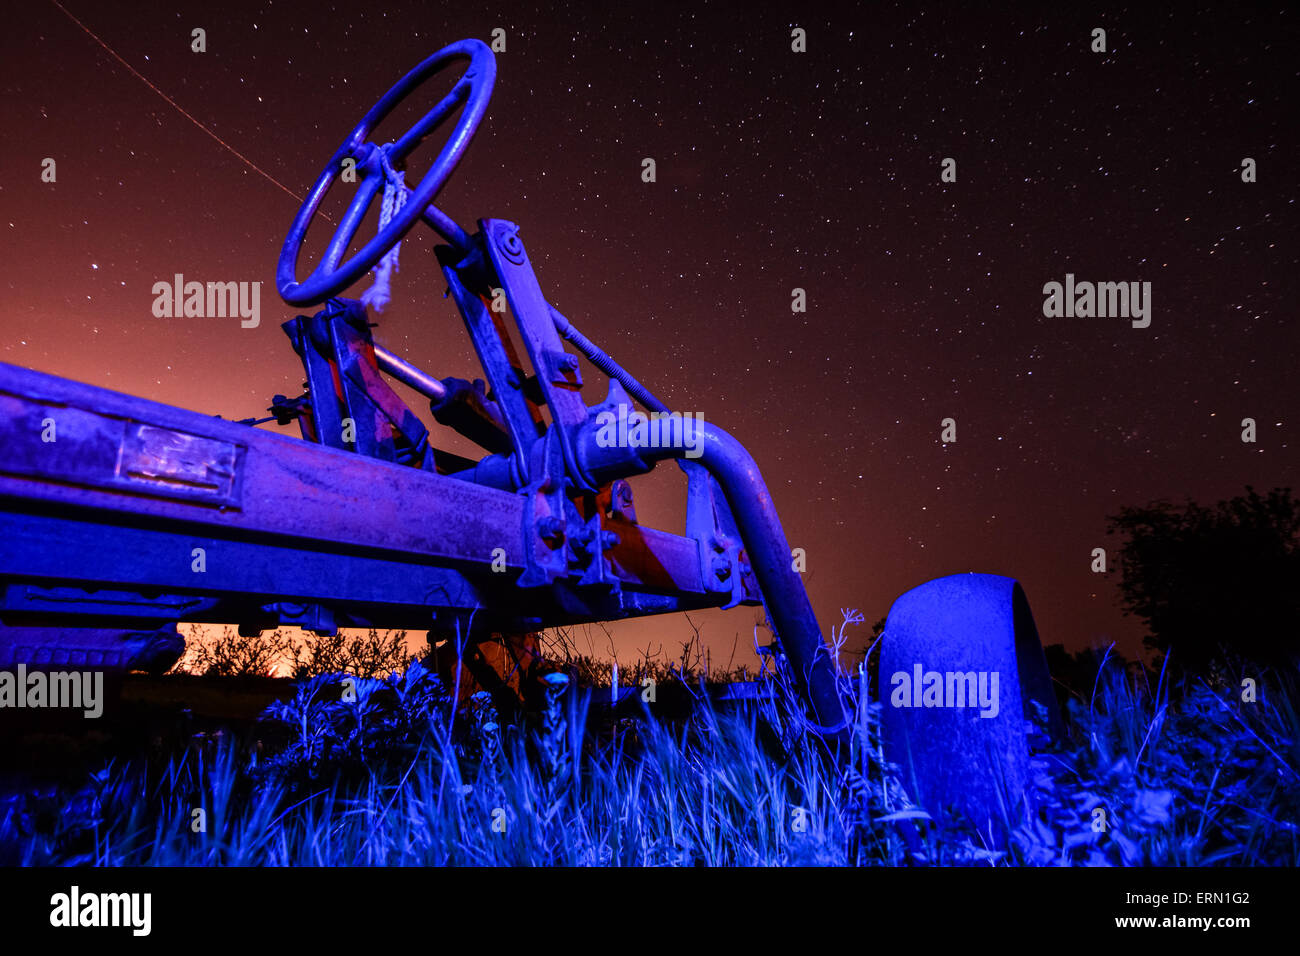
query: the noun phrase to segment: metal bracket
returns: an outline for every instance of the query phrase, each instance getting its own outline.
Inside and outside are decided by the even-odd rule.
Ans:
[[[285,602],[278,602],[262,606],[262,610],[276,618],[279,624],[296,626],[322,636],[334,636],[338,630],[336,618],[332,609],[319,604],[305,604]]]
[[[380,376],[365,308],[357,301],[332,298],[320,312],[288,321],[282,326],[303,362],[308,380],[308,392],[316,441],[329,446],[388,461],[406,464],[432,471],[435,467],[427,429]],[[344,430],[344,420],[350,420],[353,428]]]
[[[679,465],[688,478],[686,536],[695,539],[699,548],[702,579],[707,590],[717,593],[730,593],[730,598],[722,609],[729,609],[738,605],[757,589],[752,569],[744,552],[736,522],[717,482],[703,467],[693,462],[679,461]]]
[[[588,410],[577,391],[581,386],[577,357],[566,353],[552,317],[550,304],[545,300],[515,224],[506,220],[482,219],[480,226],[489,257],[509,303],[552,418],[551,432],[557,432],[569,480],[579,489],[593,494],[597,489],[588,484],[578,468],[570,434],[588,420]]]
[[[579,357],[562,350],[545,350],[544,355],[544,360],[547,367],[547,375],[551,385],[576,391],[582,387],[583,383],[579,366]]]
[[[569,530],[568,510],[573,507],[565,495],[565,470],[563,454],[558,441],[558,431],[552,428],[532,446],[528,472],[533,478],[524,490],[527,502],[523,512],[523,538],[526,567],[518,582],[520,587],[538,587],[547,585],[568,574],[567,541]]]
[[[558,430],[552,427],[534,446],[529,468],[534,480],[523,490],[528,501],[523,517],[526,567],[519,580],[520,587],[540,587],[578,576],[577,586],[616,594],[622,587],[604,553],[619,543],[619,534],[604,526],[604,512],[597,495],[579,492],[581,507],[570,496],[574,492],[568,479]]]

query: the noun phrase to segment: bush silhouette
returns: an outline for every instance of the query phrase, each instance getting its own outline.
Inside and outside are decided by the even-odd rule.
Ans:
[[[1204,673],[1213,665],[1237,656],[1265,666],[1287,666],[1300,658],[1300,504],[1287,488],[1275,489],[1263,496],[1247,485],[1246,493],[1208,508],[1190,501],[1180,508],[1166,502],[1126,508],[1110,518],[1110,531],[1127,536],[1119,552],[1122,602],[1126,612],[1142,619],[1150,630],[1145,644],[1162,655],[1171,654],[1171,664],[1185,671]]]

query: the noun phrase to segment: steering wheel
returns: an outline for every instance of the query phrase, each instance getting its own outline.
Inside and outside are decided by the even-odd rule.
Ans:
[[[495,80],[495,58],[489,47],[477,39],[467,39],[447,46],[412,69],[375,104],[330,159],[294,219],[282,249],[277,268],[277,286],[282,299],[291,306],[313,306],[337,295],[369,271],[421,218],[452,244],[468,248],[468,237],[462,228],[431,204],[464,153],[485,112]],[[384,164],[400,163],[423,139],[429,135],[463,102],[464,108],[453,132],[432,166],[388,225],[345,263],[339,264],[376,194],[381,193],[385,180]],[[320,262],[304,282],[296,281],[297,263],[305,233],[325,195],[338,177],[348,157],[364,175]],[[457,58],[466,58],[471,62],[450,93],[395,142],[379,147],[366,141],[370,132],[403,100],[432,75]]]

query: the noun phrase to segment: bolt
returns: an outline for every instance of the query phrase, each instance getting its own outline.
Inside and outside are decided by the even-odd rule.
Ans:
[[[523,256],[523,245],[516,230],[511,228],[509,224],[501,223],[494,232],[494,237],[499,246],[506,254],[509,259],[517,264],[521,264]]]
[[[730,561],[724,557],[720,556],[714,558],[713,567],[714,573],[719,581],[725,581],[731,576],[732,570]]]
[[[540,536],[545,539],[558,539],[563,537],[565,532],[564,520],[552,514],[542,518],[538,524],[538,531]]]
[[[617,532],[610,530],[605,530],[601,532],[602,548],[606,550],[616,547],[620,542],[620,537]]]

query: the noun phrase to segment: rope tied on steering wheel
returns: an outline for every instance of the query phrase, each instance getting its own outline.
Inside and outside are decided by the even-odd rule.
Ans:
[[[378,230],[381,234],[405,204],[409,191],[405,185],[403,173],[394,169],[389,162],[386,148],[382,148],[377,152],[385,180]],[[399,271],[400,239],[376,265],[373,271],[375,277],[372,286],[361,295],[361,302],[368,308],[373,307],[376,312],[382,313],[391,299],[390,279],[392,274]]]

